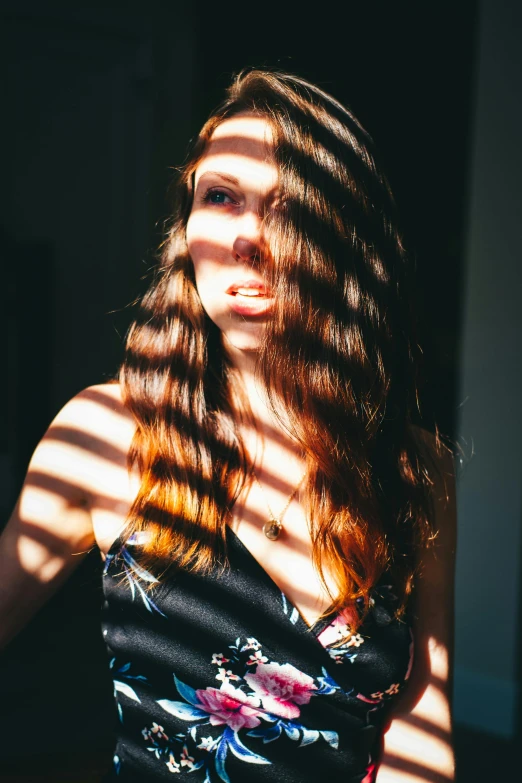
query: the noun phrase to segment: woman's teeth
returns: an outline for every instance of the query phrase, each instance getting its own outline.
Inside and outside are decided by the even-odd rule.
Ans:
[[[264,296],[263,292],[257,289],[247,288],[238,288],[234,293],[249,297]]]

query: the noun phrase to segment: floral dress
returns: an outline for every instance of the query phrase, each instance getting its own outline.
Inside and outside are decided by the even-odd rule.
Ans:
[[[383,578],[372,593],[370,613],[357,633],[350,634],[348,611],[309,626],[233,531],[228,529],[229,569],[204,576],[182,572],[160,584],[134,560],[138,539],[116,540],[107,557],[103,579],[105,597],[102,626],[110,657],[116,705],[117,738],[112,767],[104,781],[157,781],[183,779],[197,783],[316,782],[324,777],[333,783],[372,783],[375,779],[382,736],[394,698],[403,690],[412,668],[413,644],[409,623],[394,619],[396,599],[391,586]]]

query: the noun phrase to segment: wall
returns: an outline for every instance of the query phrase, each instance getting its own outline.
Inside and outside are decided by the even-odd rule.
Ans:
[[[522,408],[521,404],[522,372],[520,344],[522,336],[521,278],[522,238],[520,227],[522,204],[520,180],[522,169],[522,110],[520,95],[522,82],[521,5],[499,0],[482,0],[475,93],[474,139],[471,152],[470,191],[459,399],[460,401],[459,440],[467,456],[458,489],[459,532],[457,577],[455,718],[462,723],[509,737],[516,732],[519,679],[521,591],[520,580],[522,501]]]

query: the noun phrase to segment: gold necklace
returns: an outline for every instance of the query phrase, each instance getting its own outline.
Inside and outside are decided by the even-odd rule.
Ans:
[[[299,482],[290,495],[282,511],[277,516],[272,512],[265,493],[261,484],[254,470],[252,470],[253,475],[262,493],[270,515],[269,521],[264,524],[262,529],[264,534],[269,540],[274,541],[278,539],[283,529],[282,519],[290,504],[300,487],[306,475],[306,470],[303,474]]]

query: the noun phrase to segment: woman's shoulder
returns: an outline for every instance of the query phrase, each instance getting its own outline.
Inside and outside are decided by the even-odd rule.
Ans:
[[[124,404],[121,386],[119,382],[110,380],[109,382],[92,385],[85,388],[78,392],[65,403],[58,416],[70,414],[77,416],[82,420],[90,418],[95,412],[99,412],[103,409],[122,415],[130,415]]]
[[[127,456],[135,427],[132,417],[124,405],[118,384],[109,383],[84,389],[65,404],[55,417],[33,453],[19,498],[0,539],[0,564],[4,585],[1,603],[7,619],[1,628],[0,641],[7,641],[78,565],[84,555],[97,543],[103,553],[124,523],[133,498],[133,487],[127,465]],[[24,605],[20,611],[20,595],[24,596]]]
[[[417,444],[426,446],[429,449],[433,450],[436,448],[437,440],[435,433],[434,433],[423,426],[410,422],[408,426],[410,431],[414,438]]]
[[[435,472],[438,473],[453,475],[455,471],[455,458],[453,450],[447,444],[446,439],[443,439],[433,431],[429,430],[422,426],[410,423],[410,430],[417,445],[421,450],[423,454],[435,468]]]
[[[135,430],[135,421],[131,413],[124,403],[121,388],[119,382],[109,382],[90,386],[82,390],[68,400],[55,417],[49,428],[49,432],[55,432],[59,427],[65,440],[77,440],[82,437],[91,449],[96,447],[96,438],[100,439],[100,448],[106,442],[114,440],[130,440]]]
[[[110,474],[114,468],[127,470],[127,459],[135,428],[134,418],[123,402],[119,383],[106,383],[87,387],[68,400],[56,415],[34,453],[29,468],[54,475],[63,485],[65,489],[91,500],[99,494],[99,487],[105,483],[104,478]]]
[[[419,581],[435,585],[441,578],[452,582],[455,556],[457,519],[456,488],[457,465],[454,452],[447,442],[436,433],[416,425],[411,425],[413,436],[420,449],[424,462],[425,474],[429,480],[432,517],[431,522],[433,534],[432,545],[419,551],[419,556],[422,563],[422,577]]]
[[[41,476],[44,487],[60,495],[69,506],[80,506],[89,510],[94,537],[101,551],[105,551],[108,543],[115,538],[123,524],[136,492],[136,478],[129,468],[128,459],[129,451],[136,428],[134,417],[125,405],[119,383],[110,382],[87,387],[69,399],[57,414],[35,452],[29,468],[29,484],[35,471]]]

